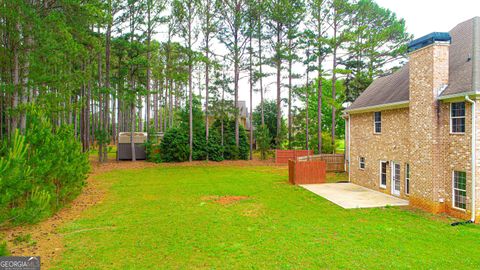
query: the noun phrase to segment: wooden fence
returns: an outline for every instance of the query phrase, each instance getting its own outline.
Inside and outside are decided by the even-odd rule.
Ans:
[[[278,150],[277,148],[275,158],[275,163],[280,164],[287,164],[289,160],[295,160],[300,157],[305,156],[309,155],[307,154],[314,155],[313,150]]]
[[[326,164],[326,168],[327,172],[344,172],[345,170],[345,156],[342,154],[320,154],[322,155],[303,156],[298,158],[299,161],[308,161],[306,160],[315,161],[325,161],[327,165]]]
[[[325,183],[326,179],[326,169],[327,165],[325,161],[308,161],[288,160],[289,172],[289,182],[294,185],[307,184],[316,184]]]

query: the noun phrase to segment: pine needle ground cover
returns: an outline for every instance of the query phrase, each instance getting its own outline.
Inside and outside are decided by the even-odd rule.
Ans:
[[[430,269],[477,268],[480,264],[480,257],[477,251],[480,244],[480,227],[472,225],[451,227],[449,219],[407,209],[389,207],[372,209],[345,210],[301,188],[287,184],[285,167],[193,166],[160,166],[146,169],[108,172],[97,177],[107,188],[107,194],[102,203],[88,209],[76,220],[66,224],[59,230],[64,236],[65,247],[61,257],[53,264],[56,269],[314,269],[323,268],[364,269],[415,268]]]

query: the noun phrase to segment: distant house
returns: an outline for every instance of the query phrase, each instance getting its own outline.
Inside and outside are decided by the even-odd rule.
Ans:
[[[246,105],[246,101],[238,101],[237,103],[237,107],[239,111],[239,115],[240,123],[246,130],[246,131],[250,131],[251,125],[249,117],[249,111]]]
[[[346,155],[348,162],[350,182],[409,200],[410,205],[435,213],[444,213],[464,219],[478,220],[480,211],[480,18],[476,17],[458,25],[448,33],[433,33],[409,43],[409,63],[391,75],[376,79],[346,111]]]

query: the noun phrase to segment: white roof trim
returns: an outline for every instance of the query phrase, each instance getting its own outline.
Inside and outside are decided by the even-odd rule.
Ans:
[[[348,113],[352,114],[357,113],[361,113],[374,111],[385,110],[391,109],[404,108],[409,106],[409,101],[399,101],[401,102],[396,102],[384,104],[376,105],[354,109],[350,109],[344,110]]]
[[[453,99],[462,98],[466,96],[466,95],[475,97],[480,96],[480,93],[477,91],[468,91],[470,92],[465,92],[453,94],[443,96],[439,96],[438,99],[439,100],[444,100]]]

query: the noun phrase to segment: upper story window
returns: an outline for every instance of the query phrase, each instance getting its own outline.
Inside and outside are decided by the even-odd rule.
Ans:
[[[465,112],[465,102],[458,102],[454,103],[451,103],[450,112],[450,121],[451,133],[465,133],[465,117],[466,119]]]
[[[381,119],[382,121],[381,112],[375,112],[374,115],[374,133],[378,134],[381,133],[382,129],[382,124]]]

